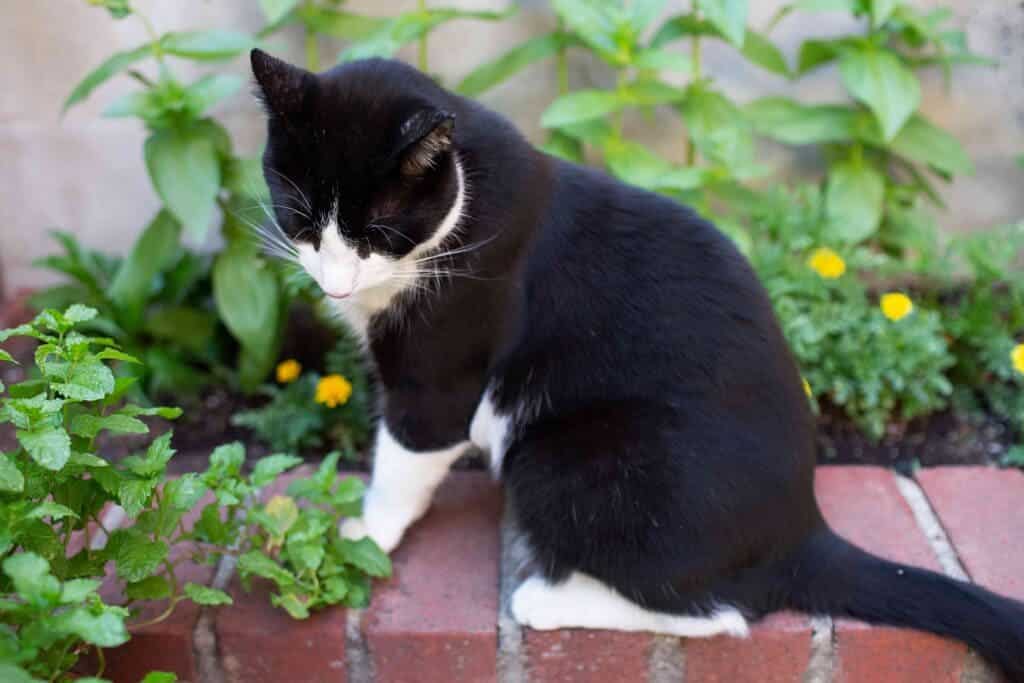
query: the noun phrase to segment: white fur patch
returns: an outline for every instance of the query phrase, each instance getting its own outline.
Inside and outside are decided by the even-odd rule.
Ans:
[[[471,422],[470,431],[470,439],[472,443],[489,455],[489,461],[492,474],[497,479],[500,475],[502,462],[508,445],[507,441],[511,422],[510,416],[497,414],[491,398],[491,393],[489,388],[484,393],[478,405]]]
[[[454,161],[457,185],[457,191],[451,207],[433,234],[401,259],[394,260],[375,253],[362,260],[356,250],[342,240],[335,219],[323,227],[319,251],[306,242],[297,245],[299,262],[354,328],[365,338],[367,324],[374,314],[388,308],[401,292],[416,286],[421,273],[429,272],[418,261],[438,249],[447,237],[456,231],[464,214],[468,200],[468,189],[463,168],[457,157]]]
[[[452,465],[467,449],[468,441],[448,448],[434,451],[409,451],[393,437],[383,420],[378,427],[371,484],[364,497],[362,518],[345,520],[340,529],[343,537],[357,539],[369,535],[385,552],[389,552],[397,546],[407,528],[424,514],[430,503],[434,492]]]
[[[563,583],[553,584],[538,576],[529,577],[514,593],[511,600],[511,613],[519,624],[540,630],[547,630],[572,627],[626,631],[643,631],[683,637],[709,637],[722,634],[744,637],[750,635],[746,620],[739,611],[731,607],[721,608],[708,617],[684,616],[646,610],[591,576],[575,571]]]

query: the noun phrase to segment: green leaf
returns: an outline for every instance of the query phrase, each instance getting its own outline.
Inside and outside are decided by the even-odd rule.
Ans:
[[[139,581],[131,582],[126,585],[126,593],[128,598],[134,600],[158,600],[170,597],[172,593],[172,588],[168,579],[162,576],[149,576]]]
[[[680,52],[664,49],[651,48],[643,50],[633,59],[632,65],[637,68],[658,71],[674,71],[686,74],[692,72],[693,64],[689,57]]]
[[[274,495],[262,509],[256,519],[273,538],[282,539],[288,531],[299,520],[299,511],[294,499],[288,496]]]
[[[200,237],[205,235],[212,219],[221,182],[220,167],[215,142],[200,130],[194,127],[159,130],[151,135],[145,142],[145,158],[148,171],[158,193],[169,211],[183,225],[195,235]],[[162,258],[165,254],[158,254],[151,258]]]
[[[149,429],[145,423],[133,417],[117,414],[101,417],[89,414],[80,414],[73,419],[70,430],[72,434],[90,439],[94,437],[101,431],[106,430],[116,434],[143,434],[148,433]]]
[[[135,364],[138,365],[143,362],[134,356],[112,348],[107,348],[96,354],[96,358],[100,360],[112,360]]]
[[[302,463],[303,459],[292,455],[275,454],[260,459],[256,463],[250,476],[251,483],[256,487],[262,487],[272,482],[280,474]]]
[[[162,48],[166,53],[180,57],[203,61],[215,61],[233,58],[255,47],[256,43],[252,37],[238,32],[225,30],[178,32],[165,34],[161,39]]]
[[[320,34],[351,41],[362,40],[388,23],[387,19],[367,16],[310,4],[303,4],[298,11],[298,15],[307,27]]]
[[[339,483],[337,488],[332,495],[332,502],[336,505],[341,505],[358,502],[362,499],[367,485],[360,479],[355,477],[347,477]]]
[[[116,647],[127,641],[129,637],[124,622],[123,610],[115,611],[111,609],[106,610],[99,614],[94,614],[87,609],[81,607],[59,616],[63,628],[77,635],[87,642],[102,647]]]
[[[20,430],[15,434],[21,444],[36,463],[49,470],[58,471],[64,467],[71,454],[71,442],[68,433],[61,427],[42,425],[30,430]]]
[[[61,590],[60,601],[63,604],[70,604],[83,602],[91,595],[97,591],[102,582],[98,580],[94,579],[79,578],[70,580],[63,583]]]
[[[324,559],[326,552],[321,540],[296,544],[289,543],[287,547],[287,555],[293,565],[299,573],[310,571],[314,571],[319,568]]]
[[[680,191],[695,189],[701,186],[704,178],[704,170],[694,167],[686,168],[676,167],[638,143],[612,138],[604,147],[605,160],[613,174],[626,182],[648,190],[657,191],[675,190]]]
[[[791,71],[784,55],[779,48],[764,35],[748,29],[742,48],[742,54],[751,62],[769,71],[785,77],[791,76]]]
[[[64,518],[78,518],[78,515],[71,509],[63,505],[51,501],[47,501],[37,505],[25,515],[26,519],[42,519],[49,516],[54,522]]]
[[[60,596],[60,583],[51,575],[49,563],[42,557],[32,552],[23,552],[12,556],[3,561],[3,571],[11,579],[18,594],[25,598],[34,602],[55,602]]]
[[[840,60],[840,68],[844,84],[853,97],[865,104],[875,115],[881,127],[884,140],[891,141],[919,107],[921,95],[919,83],[915,75],[893,53],[869,46],[863,46],[857,49],[844,50]]]
[[[580,90],[562,96],[555,100],[542,115],[541,124],[546,128],[556,128],[601,117],[624,108],[627,104],[616,92],[610,91],[588,90]]]
[[[587,0],[552,0],[551,5],[566,25],[603,58],[614,63],[621,61],[627,55],[620,52],[616,39],[617,25],[610,11],[612,7],[605,3],[594,3]]]
[[[872,24],[874,28],[878,28],[885,24],[896,8],[900,4],[899,0],[870,0]]]
[[[43,681],[31,675],[21,667],[9,662],[0,661],[0,679],[6,683],[43,683]],[[82,683],[80,678],[78,683]]]
[[[721,93],[702,86],[690,87],[688,96],[680,107],[695,146],[706,158],[723,164],[728,167],[742,167],[753,163],[754,155],[753,128],[735,104]]]
[[[16,360],[6,351],[0,348],[0,361],[16,364],[18,364]]]
[[[345,562],[361,570],[370,576],[381,578],[390,576],[392,571],[390,559],[370,538],[362,538],[357,541],[342,539],[338,542],[341,555]]]
[[[241,87],[243,82],[242,78],[234,74],[211,74],[200,79],[188,86],[187,91],[196,115],[200,115],[216,103],[236,93]]]
[[[391,57],[403,46],[421,38],[441,24],[458,19],[472,19],[497,21],[509,16],[510,12],[468,11],[452,9],[435,9],[433,10],[408,12],[382,24],[379,28],[342,52],[339,58],[342,62],[375,57]]]
[[[294,593],[287,593],[281,596],[275,595],[271,595],[271,601],[274,606],[283,608],[292,617],[296,619],[305,619],[309,617],[309,612],[305,603]]]
[[[797,75],[803,75],[838,58],[842,52],[845,41],[841,40],[809,40],[802,43],[798,55]]]
[[[228,594],[221,590],[211,587],[205,586],[191,582],[185,584],[184,591],[185,595],[195,603],[201,605],[210,606],[229,605],[233,604],[233,600]]]
[[[854,139],[857,112],[848,107],[827,105],[806,106],[789,99],[781,97],[767,97],[755,101],[745,107],[745,113],[757,132],[788,144],[798,145],[848,141]]]
[[[209,458],[210,468],[210,472],[220,476],[236,476],[240,473],[241,468],[245,461],[245,448],[240,442],[233,442],[228,444],[224,444],[214,449]]]
[[[94,308],[79,304],[73,304],[62,314],[68,323],[74,324],[91,321],[97,317],[98,311]]]
[[[134,49],[114,54],[86,76],[74,89],[65,102],[62,109],[62,113],[85,99],[99,86],[118,73],[126,69],[134,63],[152,55],[152,45],[148,43]]]
[[[748,0],[698,0],[697,6],[709,22],[719,29],[725,38],[734,45],[741,48],[744,44],[748,6]]]
[[[11,458],[7,454],[0,453],[0,492],[6,492],[17,493],[24,490],[24,477],[19,469]]]
[[[121,479],[117,484],[117,494],[119,502],[129,517],[136,517],[145,507],[149,502],[151,497],[159,482],[158,478]]]
[[[237,567],[242,576],[256,575],[273,581],[280,587],[284,588],[295,584],[296,580],[294,576],[269,557],[257,550],[252,550],[239,557]]]
[[[114,390],[115,382],[113,374],[107,366],[97,359],[88,357],[71,365],[65,381],[53,383],[52,388],[67,398],[79,401],[96,401],[104,398]]]
[[[162,541],[152,541],[142,534],[133,530],[121,530],[114,534],[127,534],[118,544],[115,560],[117,569],[117,575],[125,581],[134,582],[140,581],[154,573],[168,556],[168,546]]]
[[[186,306],[167,306],[155,308],[150,305],[144,325],[145,331],[157,338],[201,354],[208,349],[213,342],[217,323],[215,316],[207,310]]]
[[[495,60],[479,66],[458,85],[457,91],[466,96],[475,97],[505,80],[528,65],[556,54],[564,40],[556,33],[547,35],[534,38],[519,45]]]
[[[826,195],[826,213],[828,220],[830,233],[840,242],[854,244],[861,242],[875,233],[880,223],[884,204],[885,188],[884,179],[878,171],[862,162],[844,161],[834,165],[830,171]]]
[[[264,13],[269,24],[274,24],[282,19],[298,5],[299,0],[259,0],[260,6]]]
[[[929,165],[941,172],[951,175],[969,174],[974,172],[973,163],[957,139],[946,131],[936,126],[920,115],[916,115],[909,120],[889,146],[893,152],[910,160]]]
[[[187,473],[170,481],[164,486],[163,493],[164,498],[172,508],[182,511],[191,510],[202,498],[208,490],[206,484],[202,482],[199,475],[195,473]]]
[[[177,683],[178,679],[177,674],[169,672],[153,671],[147,674],[142,680],[141,683]]]
[[[218,312],[228,329],[251,358],[256,365],[244,382],[247,389],[252,390],[261,383],[273,365],[279,340],[279,318],[281,311],[281,292],[277,278],[264,259],[249,249],[232,244],[217,257],[213,270],[213,290]]]
[[[539,146],[540,150],[553,156],[575,163],[584,163],[582,142],[566,134],[561,130],[553,130],[549,132],[547,140]]]

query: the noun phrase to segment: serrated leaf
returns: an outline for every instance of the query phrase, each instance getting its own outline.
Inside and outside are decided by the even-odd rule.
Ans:
[[[390,576],[392,571],[390,559],[370,538],[365,537],[356,541],[348,539],[341,539],[338,543],[339,554],[345,562],[361,570],[371,577],[382,578]]]
[[[840,59],[840,69],[844,84],[852,96],[867,106],[875,115],[881,127],[884,140],[889,141],[895,137],[917,109],[921,98],[920,87],[917,77],[893,53],[870,46],[862,46],[856,49],[845,50]]]
[[[57,521],[64,518],[78,518],[78,515],[71,509],[61,504],[50,501],[47,501],[37,505],[26,514],[26,519],[41,519],[45,517],[50,517],[52,521]]]
[[[129,640],[122,613],[108,609],[97,615],[84,608],[79,608],[60,616],[60,621],[65,629],[77,635],[87,642],[102,647],[116,647]]]
[[[126,591],[127,597],[133,600],[158,600],[170,597],[172,593],[172,588],[169,581],[164,576],[149,576],[139,581],[129,582],[126,586]]]
[[[33,460],[44,468],[55,471],[62,469],[70,457],[71,453],[71,438],[63,428],[44,425],[30,430],[18,430],[16,434],[19,441]]]
[[[139,532],[132,533],[128,529],[129,533],[119,542],[115,559],[117,574],[121,579],[131,582],[141,581],[155,572],[162,564],[168,555],[168,546],[162,541],[152,541]]]
[[[100,360],[112,360],[136,364],[141,364],[142,361],[131,355],[115,349],[109,348],[101,350],[95,357]]]
[[[270,483],[280,474],[302,463],[302,459],[295,456],[279,454],[275,454],[260,459],[256,463],[250,476],[250,480],[253,485],[257,487],[263,487]]]
[[[292,617],[299,620],[309,618],[309,611],[305,602],[293,593],[287,593],[281,596],[275,595],[271,595],[271,601],[274,606],[282,608]]]
[[[214,141],[194,127],[159,130],[151,135],[145,142],[145,157],[147,169],[157,191],[170,213],[195,236],[205,236],[213,216],[221,180],[219,159]],[[162,259],[164,254],[152,255]]]
[[[320,567],[326,554],[322,542],[308,542],[296,544],[290,543],[286,547],[288,558],[300,573],[304,571],[313,571]]]
[[[239,557],[237,566],[241,576],[254,575],[274,581],[281,588],[293,585],[296,581],[294,576],[272,559],[257,550],[252,550]]]
[[[79,578],[63,582],[61,589],[60,602],[63,604],[70,604],[83,602],[88,597],[97,591],[101,584],[101,581],[93,579]]]
[[[360,479],[355,477],[347,477],[338,484],[337,488],[332,495],[332,502],[337,505],[353,503],[360,501],[363,497],[365,493],[366,487],[365,483]]]
[[[86,414],[82,414],[75,417],[72,422],[71,433],[80,436],[91,439],[101,431],[106,430],[116,434],[143,434],[148,433],[149,429],[145,423],[133,417],[117,414],[102,417]]]
[[[185,595],[195,603],[201,605],[210,606],[229,605],[233,604],[233,600],[228,594],[221,590],[211,587],[205,586],[191,582],[185,584],[184,591]]]
[[[517,46],[500,57],[478,67],[459,84],[457,91],[465,96],[476,97],[531,64],[556,54],[564,40],[556,33],[531,39]]]
[[[279,539],[283,537],[299,518],[299,510],[293,498],[287,496],[275,495],[268,502],[257,519],[271,536]]]
[[[97,309],[80,304],[73,304],[63,313],[64,319],[69,323],[74,324],[91,321],[97,317],[98,313]]]
[[[236,476],[238,475],[245,460],[245,447],[239,442],[234,442],[227,444],[223,444],[214,449],[209,458],[210,467],[210,471],[222,476],[226,475],[231,476]]]
[[[25,479],[22,473],[12,459],[6,454],[0,453],[0,492],[18,493],[24,490]]]
[[[130,518],[138,515],[148,503],[152,494],[159,482],[159,478],[139,479],[124,479],[117,481],[117,495],[120,503]]]
[[[829,233],[837,242],[851,244],[862,242],[876,232],[881,221],[885,194],[885,183],[880,173],[872,167],[862,162],[844,161],[833,166],[830,171],[826,194],[826,214],[828,219]]]
[[[7,558],[3,563],[3,571],[11,580],[17,593],[23,597],[34,602],[55,602],[60,596],[60,583],[51,575],[49,563],[41,556],[33,552],[22,552]]]
[[[86,358],[70,365],[68,374],[64,382],[56,382],[52,385],[54,390],[66,397],[78,401],[96,401],[104,398],[114,390],[115,380],[112,371],[100,361],[93,358]]]
[[[62,113],[85,99],[99,86],[118,73],[126,69],[134,63],[152,55],[152,44],[148,43],[131,50],[115,53],[85,77],[74,89],[62,107]]]
[[[192,509],[202,498],[208,490],[197,473],[187,473],[170,481],[164,486],[163,493],[169,505],[178,510],[185,511]]]

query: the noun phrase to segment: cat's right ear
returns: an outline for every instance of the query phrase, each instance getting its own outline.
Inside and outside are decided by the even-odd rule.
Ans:
[[[257,48],[251,51],[250,56],[253,73],[259,86],[259,93],[269,115],[281,117],[286,123],[296,124],[305,113],[310,96],[316,85],[315,74],[276,58]]]

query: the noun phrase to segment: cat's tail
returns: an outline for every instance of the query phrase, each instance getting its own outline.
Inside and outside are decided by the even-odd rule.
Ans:
[[[871,623],[879,623],[921,630],[963,641],[1005,672],[1011,682],[1024,682],[1024,603],[1002,597],[980,587],[925,570],[884,560],[856,547],[827,528],[823,528],[813,534],[797,552],[787,574],[789,607],[803,612],[847,616]]]

